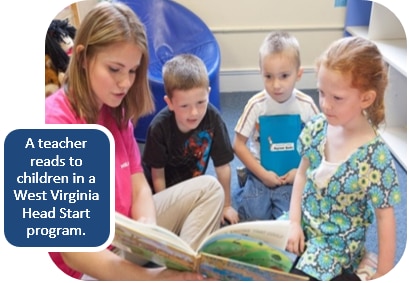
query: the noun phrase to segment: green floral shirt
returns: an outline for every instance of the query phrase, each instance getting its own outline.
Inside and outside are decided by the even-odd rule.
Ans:
[[[348,160],[340,164],[326,187],[322,188],[318,187],[313,177],[313,172],[320,164],[324,156],[324,147],[326,139],[327,123],[324,115],[320,114],[312,119],[303,130],[298,141],[297,148],[301,156],[308,158],[310,165],[307,171],[307,179],[302,198],[302,215],[303,227],[306,239],[306,249],[295,267],[320,280],[330,280],[344,271],[354,272],[362,258],[364,251],[366,230],[374,220],[374,208],[384,208],[393,206],[401,200],[396,170],[391,153],[380,136],[360,147],[350,156]]]

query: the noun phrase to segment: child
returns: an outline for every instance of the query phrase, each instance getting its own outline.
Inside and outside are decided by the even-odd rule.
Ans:
[[[224,189],[225,195],[222,224],[225,220],[232,224],[239,222],[237,213],[232,207],[230,201],[230,182],[231,174],[230,163],[234,157],[226,126],[219,113],[215,107],[209,103],[209,80],[206,67],[201,59],[194,55],[188,54],[180,54],[166,62],[163,68],[163,77],[166,94],[164,98],[167,104],[153,119],[148,129],[143,157],[145,173],[152,186],[155,193],[161,192],[166,188],[188,179],[205,174],[210,158],[213,162],[217,177]]]
[[[322,114],[315,117],[305,127],[299,139],[298,148],[302,158],[295,180],[290,207],[291,232],[287,246],[288,251],[301,255],[293,273],[308,275],[311,279],[326,280],[360,280],[355,273],[364,253],[366,231],[376,216],[379,249],[377,270],[372,279],[380,277],[390,271],[394,264],[396,235],[395,230],[394,205],[400,201],[400,195],[395,167],[392,157],[386,145],[376,130],[385,117],[384,108],[384,94],[387,83],[387,70],[381,54],[376,45],[368,40],[358,37],[347,37],[335,41],[317,61],[317,84]]]
[[[302,122],[306,122],[313,116],[319,112],[311,97],[298,91],[294,88],[297,81],[301,78],[303,71],[300,64],[299,42],[292,36],[285,32],[271,32],[264,40],[259,51],[259,62],[264,85],[264,90],[250,98],[235,128],[235,135],[233,146],[235,153],[246,168],[248,175],[245,185],[234,192],[238,207],[239,216],[241,221],[268,219],[276,219],[289,209],[291,191],[296,169],[291,170],[282,176],[278,176],[275,172],[267,170],[260,164],[259,117],[263,115],[296,114],[300,114]],[[249,140],[249,147],[246,146]]]
[[[67,71],[63,87],[45,100],[45,123],[74,124],[97,123],[111,131],[115,142],[115,210],[136,220],[160,225],[178,234],[195,249],[205,236],[219,228],[224,199],[222,186],[212,176],[202,176],[176,185],[172,189],[152,197],[151,190],[144,176],[139,150],[133,134],[134,123],[141,115],[151,112],[154,106],[147,81],[148,51],[145,31],[141,22],[129,7],[118,2],[101,1],[84,18],[76,34],[72,56]],[[73,253],[66,252],[50,253],[51,257],[61,270],[76,278],[94,278],[100,280],[144,280],[204,280],[200,274],[168,270],[164,268],[145,268],[131,262],[107,249],[99,252]]]

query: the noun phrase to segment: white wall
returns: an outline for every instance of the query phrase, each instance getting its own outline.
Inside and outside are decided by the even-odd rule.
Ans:
[[[297,87],[302,88],[315,88],[314,59],[334,40],[343,36],[343,32],[345,13],[345,7],[334,7],[335,0],[208,0],[204,1],[196,0],[173,0],[188,8],[202,19],[209,27],[214,34],[219,44],[221,52],[220,88],[221,92],[247,91],[258,91],[262,86],[258,65],[258,49],[263,39],[270,31],[278,29],[288,31],[298,38],[301,48],[301,59],[305,72]],[[89,0],[79,4],[79,15],[83,17],[92,2],[96,4],[97,0]]]

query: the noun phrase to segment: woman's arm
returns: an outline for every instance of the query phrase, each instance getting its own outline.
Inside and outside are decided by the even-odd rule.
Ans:
[[[156,224],[156,214],[152,194],[151,189],[143,173],[139,172],[132,175],[131,177],[133,194],[132,195],[132,200],[131,217],[136,220],[147,223],[152,223]]]
[[[125,280],[129,281],[142,280],[140,281],[163,280],[167,281],[174,280],[180,281],[187,280],[203,280],[203,277],[199,274],[187,272],[182,272],[170,270],[163,268],[145,268],[132,263],[124,259],[108,250],[98,252],[70,253],[61,253],[65,263],[72,268],[99,280],[121,281]]]

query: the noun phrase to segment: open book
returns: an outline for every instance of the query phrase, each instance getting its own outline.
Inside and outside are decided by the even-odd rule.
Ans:
[[[260,160],[261,164],[265,169],[273,171],[279,176],[286,174],[290,170],[298,167],[301,158],[298,153],[296,147],[296,143],[302,129],[302,123],[300,115],[296,114],[289,114],[287,115],[279,115],[261,116],[259,117],[260,147]]]
[[[289,222],[285,220],[269,220],[245,222],[223,227],[208,236],[200,245],[196,252],[190,246],[174,233],[159,226],[146,224],[135,221],[121,214],[116,213],[116,231],[112,245],[121,250],[160,265],[172,269],[198,272],[208,277],[220,280],[254,280],[258,281],[269,280],[277,281],[294,280],[307,280],[307,278],[289,273],[289,272],[297,256],[285,250],[289,228]]]

